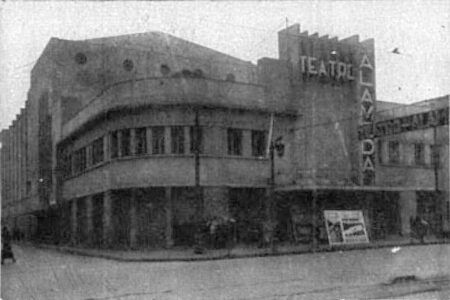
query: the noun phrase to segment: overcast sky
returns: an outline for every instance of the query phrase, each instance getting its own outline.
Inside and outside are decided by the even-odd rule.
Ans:
[[[83,39],[150,31],[162,31],[252,62],[263,56],[277,57],[277,32],[288,24],[300,23],[302,30],[344,38],[358,33],[361,39],[374,38],[376,50],[377,84],[377,99],[382,100],[409,103],[443,95],[450,94],[450,1],[437,1],[308,1],[286,2],[71,2],[55,2],[1,3],[0,62],[0,128],[6,128],[24,105],[29,87],[30,70],[51,37],[66,39]],[[398,47],[400,54],[390,52]]]

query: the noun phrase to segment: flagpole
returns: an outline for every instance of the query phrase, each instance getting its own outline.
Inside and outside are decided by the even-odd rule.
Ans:
[[[266,204],[266,217],[270,225],[272,230],[270,239],[270,243],[271,251],[274,252],[273,233],[273,211],[272,207],[274,202],[275,176],[274,148],[273,138],[274,116],[273,112],[270,116],[270,120],[268,140],[266,154],[268,154],[270,161],[270,170],[269,187],[268,200]]]

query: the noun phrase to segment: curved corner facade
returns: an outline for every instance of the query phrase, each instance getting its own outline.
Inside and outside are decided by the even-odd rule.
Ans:
[[[358,209],[363,211],[372,237],[378,239],[380,230],[394,234],[408,230],[406,224],[414,213],[402,213],[412,207],[399,196],[409,181],[393,187],[386,183],[388,169],[380,161],[376,135],[371,131],[377,125],[374,40],[360,41],[357,36],[341,40],[300,31],[298,24],[279,32],[279,58],[261,58],[256,65],[163,33],[149,33],[79,41],[51,39],[32,71],[29,95],[24,109],[8,130],[2,131],[2,205],[4,218],[29,236],[49,237],[58,241],[93,245],[137,247],[154,247],[193,243],[197,223],[216,218],[234,218],[237,223],[236,239],[245,242],[253,241],[262,220],[272,213],[278,221],[280,240],[288,239],[293,230],[311,237],[311,217],[327,209]],[[298,228],[293,226],[294,214],[303,216]],[[426,183],[420,190],[432,190]]]

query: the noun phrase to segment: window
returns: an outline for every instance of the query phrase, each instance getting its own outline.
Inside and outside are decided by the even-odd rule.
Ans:
[[[199,153],[203,153],[203,130],[201,127],[197,127],[198,132],[195,132],[196,127],[192,126],[190,128],[190,152],[194,154],[196,149],[195,148],[197,144],[198,146]]]
[[[111,158],[117,158],[118,156],[118,131],[115,131],[111,133],[111,138],[110,142],[111,146],[110,152],[111,150]]]
[[[400,161],[400,145],[398,141],[389,141],[389,145],[388,143],[389,149],[389,162],[392,163],[399,163]]]
[[[164,154],[165,150],[165,140],[164,135],[165,135],[164,131],[164,127],[153,127],[152,130],[152,153],[155,154]]]
[[[129,156],[131,153],[131,148],[130,150],[131,145],[130,140],[131,142],[131,133],[130,129],[123,129],[125,130],[121,130],[121,139],[120,143],[121,147],[121,151],[120,153],[122,157]]]
[[[94,165],[98,163],[103,162],[104,158],[104,144],[103,137],[100,137],[93,142],[92,147],[92,165]]]
[[[62,153],[61,160],[61,164],[62,174],[63,178],[66,178],[72,175],[72,154],[67,151],[63,151]]]
[[[254,130],[251,132],[252,154],[254,156],[258,156],[256,157],[264,156],[267,145],[266,142],[266,132],[264,131],[260,131]]]
[[[434,166],[439,167],[440,159],[439,146],[437,145],[432,145],[431,144],[430,149],[431,160],[430,160],[433,165]]]
[[[448,200],[446,204],[447,204],[447,220],[449,220],[450,222],[450,203]]]
[[[414,163],[417,165],[423,165],[425,162],[424,148],[424,144],[420,143],[416,143],[415,145],[414,143]]]
[[[384,157],[383,153],[384,155],[383,146],[383,142],[382,140],[378,140],[377,145],[377,149],[378,161],[379,163],[383,163],[384,162],[383,155]]]
[[[83,53],[77,53],[75,56],[75,60],[77,64],[83,65],[86,64],[87,60],[87,58],[85,54]]]
[[[137,128],[135,131],[135,151],[136,155],[141,155],[147,153],[146,133],[146,128]]]
[[[200,69],[196,69],[195,71],[194,69],[193,76],[193,77],[200,78],[204,78],[204,74],[202,70]]]
[[[32,182],[31,181],[27,181],[26,184],[26,194],[29,195],[31,194],[32,184]]]
[[[229,128],[227,131],[228,152],[229,155],[242,155],[242,130],[238,129]]]
[[[162,66],[161,64],[160,71],[163,76],[165,76],[169,75],[171,71],[169,66],[168,66],[164,64]]]
[[[230,73],[226,75],[226,81],[235,82],[235,75],[231,73]]]
[[[184,127],[180,126],[173,126],[175,127],[171,127],[171,150],[173,154],[183,154],[184,152]]]
[[[129,71],[133,70],[134,66],[134,65],[133,61],[129,59],[125,59],[123,63],[123,66],[125,70],[129,72]]]
[[[82,148],[77,150],[74,154],[74,172],[77,173],[84,171],[86,168],[86,148],[84,147]]]

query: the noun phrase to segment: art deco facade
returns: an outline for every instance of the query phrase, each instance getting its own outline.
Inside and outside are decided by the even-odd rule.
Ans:
[[[251,229],[266,217],[269,203],[273,203],[280,230],[280,239],[287,238],[290,225],[286,222],[293,210],[303,211],[308,224],[313,208],[319,215],[324,208],[363,209],[369,225],[376,229],[380,210],[388,214],[394,206],[396,216],[389,219],[392,234],[404,231],[405,216],[401,216],[398,195],[404,192],[403,183],[386,188],[379,175],[374,135],[360,136],[361,126],[374,126],[376,101],[374,46],[373,40],[360,42],[357,36],[342,40],[301,33],[298,24],[279,32],[279,59],[261,58],[256,65],[166,34],[157,32],[80,41],[51,39],[32,71],[31,85],[25,107],[10,127],[2,132],[2,217],[13,227],[19,228],[28,235],[94,245],[113,245],[158,247],[192,243],[195,223],[215,217],[232,217],[237,220],[239,240],[251,240]],[[279,147],[275,153],[273,166],[268,154],[269,136]],[[272,186],[276,193],[274,204],[271,194]]]

